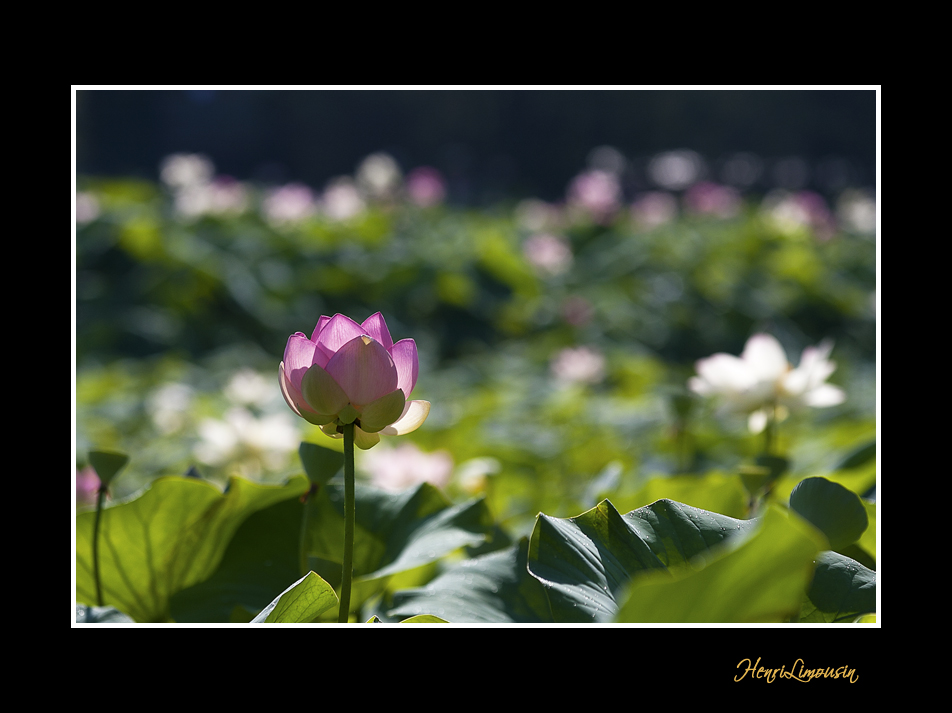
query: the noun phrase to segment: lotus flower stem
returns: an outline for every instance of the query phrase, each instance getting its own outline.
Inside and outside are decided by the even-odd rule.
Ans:
[[[773,455],[774,448],[777,440],[777,424],[776,405],[774,404],[768,408],[768,416],[764,432],[764,453],[767,455]]]
[[[93,570],[96,592],[97,606],[102,607],[104,603],[101,586],[99,560],[99,533],[102,509],[106,493],[106,486],[101,484],[98,490],[96,512],[94,523],[92,547]]]
[[[344,548],[342,568],[342,577],[338,623],[348,623],[349,617],[352,578],[353,572],[353,556],[355,521],[355,483],[354,450],[355,427],[353,422],[343,425],[344,457],[344,480],[345,484],[344,493]]]
[[[311,500],[317,492],[317,483],[311,483],[309,490],[302,498],[303,503],[301,524],[299,536],[299,558],[300,572],[301,576],[307,575],[310,570],[308,555],[308,530],[309,510],[311,506]]]

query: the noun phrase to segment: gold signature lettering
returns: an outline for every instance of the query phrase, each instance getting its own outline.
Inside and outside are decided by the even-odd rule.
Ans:
[[[856,670],[847,666],[806,669],[805,662],[799,657],[787,671],[785,664],[778,668],[769,668],[760,665],[761,660],[759,656],[754,663],[750,658],[744,658],[737,665],[738,672],[733,681],[738,682],[749,676],[752,679],[765,679],[768,683],[772,683],[778,678],[806,682],[819,678],[848,679],[851,684],[858,681]]]

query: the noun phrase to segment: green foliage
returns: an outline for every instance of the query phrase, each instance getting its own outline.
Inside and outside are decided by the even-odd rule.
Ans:
[[[492,517],[480,498],[452,506],[437,489],[425,482],[415,488],[395,494],[361,485],[356,488],[356,526],[354,550],[354,577],[352,601],[357,605],[386,590],[394,577],[402,584],[413,583],[415,576],[427,576],[427,566],[460,549],[484,544],[491,537]],[[312,568],[331,582],[338,583],[343,555],[343,484],[333,481],[310,501],[308,552]]]
[[[617,601],[621,591],[635,574],[655,569],[664,570],[681,565],[731,536],[748,531],[756,524],[752,521],[735,519],[683,505],[669,500],[661,500],[622,517],[607,499],[591,510],[571,519],[559,519],[540,514],[530,541],[528,564],[529,572],[544,584],[555,621],[586,622],[606,622],[617,616]]]
[[[821,477],[813,477],[802,480],[793,490],[790,496],[790,507],[809,521],[825,534],[832,549],[839,549],[856,542],[867,528],[869,523],[865,507],[858,496],[844,487]]]
[[[251,623],[310,623],[317,620],[321,614],[331,609],[335,610],[339,603],[338,597],[330,585],[313,572],[309,572],[279,595],[253,619]]]
[[[305,505],[297,498],[290,498],[253,513],[238,527],[214,572],[206,579],[174,594],[171,598],[171,618],[178,622],[188,623],[248,621],[292,581],[301,576],[302,567],[301,550],[301,528]]]
[[[876,612],[876,573],[842,554],[827,551],[820,554],[816,563],[816,574],[808,592],[808,599],[803,602],[800,621],[811,623],[839,623],[856,621],[863,615]]]
[[[171,476],[155,480],[142,495],[104,509],[100,531],[100,571],[105,604],[113,606],[138,622],[166,622],[170,620],[170,599],[176,593],[205,580],[214,572],[238,527],[252,513],[277,502],[299,496],[307,489],[306,479],[298,476],[283,487],[261,486],[239,478],[232,479],[228,491],[223,493],[211,483],[193,479]],[[95,513],[86,511],[76,518],[76,580],[77,602],[95,601],[92,555],[92,538]]]
[[[573,518],[556,518],[540,513],[530,536],[513,545],[466,557],[467,548],[484,546],[495,537],[492,519],[480,498],[452,506],[438,490],[425,483],[394,494],[364,486],[357,489],[354,605],[378,608],[377,620],[425,622],[431,617],[454,623],[711,622],[851,621],[875,612],[875,572],[842,554],[826,551],[828,538],[793,511],[771,504],[762,517],[742,520],[663,498],[622,516],[609,500]],[[339,580],[343,530],[340,482],[333,480],[307,494],[307,480],[300,475],[281,487],[259,486],[235,477],[225,494],[203,481],[185,478],[162,478],[138,496],[108,508],[103,512],[101,573],[107,606],[117,611],[109,617],[85,608],[78,615],[81,622],[118,621],[125,615],[136,621],[309,623],[334,619],[337,600],[333,583]],[[77,598],[91,597],[90,541],[92,512],[78,517]],[[794,492],[808,492],[810,478]],[[455,552],[465,556],[455,561],[446,557]]]
[[[616,616],[618,622],[752,623],[796,621],[804,598],[804,592],[812,580],[814,561],[825,542],[812,528],[804,527],[797,518],[772,506],[766,512],[757,530],[744,537],[733,538],[722,548],[712,548],[675,572],[647,576],[637,579],[627,592]]]
[[[264,188],[252,186],[250,208],[238,213],[182,214],[168,190],[146,182],[80,179],[80,188],[98,199],[99,215],[76,229],[76,466],[93,468],[109,490],[98,537],[105,608],[96,607],[92,565],[93,502],[76,500],[76,621],[228,623],[335,621],[342,554],[341,443],[290,413],[277,387],[277,366],[290,333],[311,332],[319,315],[340,312],[360,318],[383,310],[396,338],[412,337],[420,350],[421,374],[413,396],[433,403],[424,428],[358,455],[354,604],[359,621],[476,623],[869,621],[876,616],[875,241],[844,229],[822,237],[807,226],[784,226],[751,201],[733,218],[689,214],[650,229],[623,212],[604,224],[550,205],[541,224],[525,219],[526,206],[480,211],[371,201],[364,212],[342,221],[319,213],[297,222],[273,222],[263,210]],[[695,360],[720,352],[737,354],[753,331],[771,331],[793,355],[827,337],[835,341],[832,381],[849,394],[843,406],[792,414],[780,425],[771,456],[763,457],[763,436],[749,434],[744,417],[724,416],[685,388]],[[381,489],[383,465],[400,458],[393,444],[449,454],[453,475],[436,487],[417,463],[399,493]],[[529,237],[552,233],[567,246],[570,259],[556,270],[534,263],[526,248]],[[582,348],[583,361],[566,368],[565,350]]]
[[[531,575],[527,568],[528,539],[524,539],[518,544],[501,550],[449,565],[441,574],[422,587],[398,590],[393,597],[393,605],[388,614],[395,617],[420,615],[425,612],[434,613],[452,623],[541,623],[553,621],[542,583]]]

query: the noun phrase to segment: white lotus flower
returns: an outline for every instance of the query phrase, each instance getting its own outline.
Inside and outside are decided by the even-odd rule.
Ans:
[[[719,397],[723,402],[722,411],[749,414],[749,427],[752,432],[759,433],[765,428],[772,411],[780,419],[786,412],[807,407],[829,407],[843,402],[847,396],[841,389],[825,382],[835,369],[835,363],[828,359],[832,348],[832,342],[826,341],[817,346],[804,349],[798,367],[794,369],[788,362],[783,348],[775,338],[767,334],[755,334],[748,340],[740,357],[722,353],[715,354],[696,363],[697,376],[690,379],[688,383],[690,389],[699,395]]]

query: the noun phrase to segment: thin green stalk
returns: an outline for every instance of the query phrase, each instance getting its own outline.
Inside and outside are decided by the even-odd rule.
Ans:
[[[353,570],[353,555],[355,520],[355,481],[354,458],[354,422],[343,425],[344,457],[344,516],[345,522],[344,547],[341,590],[338,623],[347,623],[349,619],[351,590]]]
[[[99,557],[99,533],[101,517],[106,490],[105,486],[100,486],[98,490],[96,512],[94,524],[92,547],[93,569],[96,592],[97,606],[101,607],[104,606],[100,576]]]
[[[767,455],[773,455],[773,451],[776,440],[776,406],[771,406],[768,413],[769,413],[765,431],[765,438],[764,453]]]
[[[302,499],[303,504],[301,525],[299,537],[299,569],[302,576],[307,575],[310,570],[308,556],[308,543],[307,536],[310,505],[310,501],[317,491],[317,483],[311,483],[309,490]]]

